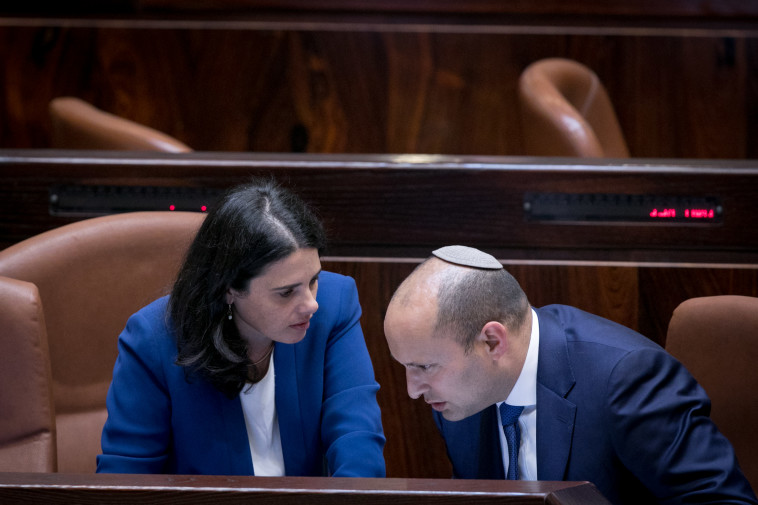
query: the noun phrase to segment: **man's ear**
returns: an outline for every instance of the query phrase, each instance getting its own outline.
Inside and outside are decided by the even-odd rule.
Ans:
[[[508,332],[504,325],[496,321],[490,321],[484,325],[480,333],[480,337],[486,345],[488,354],[495,359],[499,359],[508,350]]]

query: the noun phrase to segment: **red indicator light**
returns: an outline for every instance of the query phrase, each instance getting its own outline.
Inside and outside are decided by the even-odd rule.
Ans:
[[[175,205],[171,204],[169,207],[170,212],[171,211],[174,211],[175,209]]]
[[[698,219],[699,220],[711,220],[716,218],[715,209],[711,208],[685,208],[683,211],[683,217],[688,220]],[[654,208],[649,213],[650,218],[659,219],[677,219],[677,209],[673,208],[660,209]]]
[[[659,210],[654,208],[649,214],[651,218],[676,218],[676,209],[665,209]]]
[[[201,211],[204,212],[208,211],[207,210],[207,206],[206,205],[202,205],[201,207]]]
[[[715,214],[713,209],[689,209],[689,216],[694,219],[713,219]]]

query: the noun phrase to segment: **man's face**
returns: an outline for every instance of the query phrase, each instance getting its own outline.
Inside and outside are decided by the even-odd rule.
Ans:
[[[463,347],[451,336],[435,335],[436,303],[432,300],[422,300],[409,306],[389,305],[385,321],[385,333],[390,351],[393,357],[406,368],[407,387],[409,396],[414,399],[421,397],[446,419],[453,421],[464,419],[482,410],[492,404],[492,362],[488,359],[484,349],[485,343],[478,341],[467,355]]]

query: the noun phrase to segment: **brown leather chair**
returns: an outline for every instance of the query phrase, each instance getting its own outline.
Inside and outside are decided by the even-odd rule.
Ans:
[[[188,152],[193,150],[175,138],[148,127],[101,110],[82,100],[74,97],[60,97],[52,100],[49,105],[49,111],[52,124],[52,147],[66,149],[134,150],[145,151]]]
[[[723,434],[732,442],[742,468],[753,488],[758,489],[758,395],[758,303],[758,298],[742,296],[725,295],[695,298],[684,301],[675,309],[669,324],[666,343],[667,350],[682,362],[704,388],[712,400],[712,418]]]
[[[117,353],[117,338],[131,314],[154,299],[168,292],[187,247],[204,217],[201,213],[165,211],[127,213],[89,219],[64,226],[27,239],[0,252],[0,275],[33,283],[38,287],[44,307],[50,353],[56,419],[58,466],[60,472],[93,472],[96,465],[95,456],[100,453],[100,436],[106,416],[105,399]]]
[[[532,156],[590,157],[627,158],[629,154],[626,142],[607,92],[595,73],[587,67],[575,61],[561,58],[548,58],[532,63],[521,74],[518,86],[518,93],[525,153]]]
[[[56,468],[56,435],[51,385],[51,376],[46,329],[42,306],[37,288],[34,284],[0,276],[0,472],[54,472]]]

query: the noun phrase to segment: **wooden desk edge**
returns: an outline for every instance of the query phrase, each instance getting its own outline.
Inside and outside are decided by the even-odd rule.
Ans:
[[[110,500],[121,503],[144,501],[149,495],[151,502],[176,501],[177,492],[183,494],[182,503],[201,503],[210,497],[233,496],[238,499],[264,495],[278,503],[286,503],[307,495],[324,497],[360,499],[363,504],[397,503],[400,497],[411,497],[419,503],[431,503],[436,499],[477,498],[477,502],[488,503],[490,499],[519,498],[519,502],[546,503],[557,505],[577,502],[604,505],[609,503],[590,482],[467,480],[445,479],[286,477],[161,475],[77,474],[47,473],[0,473],[0,501],[5,504],[30,503],[43,499],[49,503],[63,503],[75,496],[77,503],[103,503]]]

